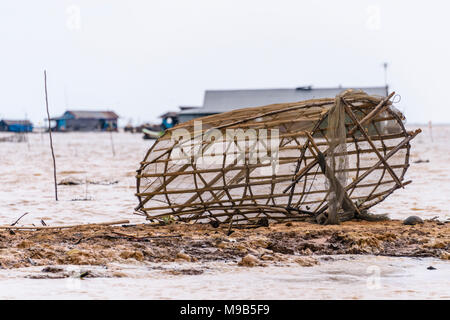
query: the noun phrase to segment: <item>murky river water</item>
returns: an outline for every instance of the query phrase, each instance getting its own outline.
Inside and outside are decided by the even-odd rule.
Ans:
[[[98,278],[82,280],[74,278],[58,279],[26,279],[43,268],[37,267],[0,272],[0,299],[30,298],[35,299],[49,298],[54,299],[214,299],[417,299],[421,298],[440,299],[450,299],[450,263],[437,259],[420,259],[365,256],[340,256],[328,261],[321,260],[320,265],[313,267],[288,266],[245,268],[219,263],[204,264],[206,271],[199,275],[170,275],[167,271],[193,267],[188,263],[167,263],[163,265],[110,265],[107,271],[118,270],[126,277],[118,278]],[[105,272],[104,268],[65,266],[70,271],[96,270]],[[436,270],[426,269],[432,265]]]
[[[155,298],[187,298],[254,299],[343,298],[347,299],[382,298],[450,298],[450,262],[436,259],[396,258],[365,256],[342,256],[321,260],[321,264],[314,267],[285,266],[257,268],[243,268],[223,263],[204,265],[206,271],[198,275],[170,275],[166,270],[182,268],[182,264],[148,265],[110,265],[107,270],[121,270],[126,277],[98,278],[79,280],[73,278],[61,279],[32,279],[26,278],[43,268],[33,268],[10,270],[0,270],[0,299],[29,298],[134,298],[140,299]],[[140,135],[121,133],[112,135],[105,133],[68,133],[54,135],[56,157],[59,181],[65,178],[76,179],[86,182],[76,186],[59,186],[59,202],[54,201],[52,166],[47,135],[29,134],[29,143],[0,143],[0,224],[10,224],[24,213],[29,212],[19,223],[26,225],[41,225],[41,219],[49,225],[84,223],[129,219],[133,223],[145,222],[140,216],[132,215],[137,202],[135,198],[135,171],[152,142],[143,140]],[[398,190],[385,201],[371,210],[375,213],[388,213],[391,218],[404,218],[413,214],[426,218],[438,217],[442,220],[450,219],[450,147],[447,141],[450,134],[450,126],[433,127],[432,136],[427,127],[412,143],[411,165],[406,177],[414,181],[403,190]],[[429,160],[429,162],[413,163],[418,160]],[[430,265],[438,270],[427,270]]]

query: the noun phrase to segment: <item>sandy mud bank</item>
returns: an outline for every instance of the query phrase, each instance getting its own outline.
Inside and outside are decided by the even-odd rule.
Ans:
[[[72,265],[106,265],[113,262],[124,263],[169,262],[192,262],[192,271],[203,262],[220,261],[234,263],[238,266],[261,266],[273,264],[279,265],[295,262],[302,266],[313,266],[319,262],[314,256],[350,254],[415,257],[437,257],[446,260],[450,259],[450,224],[436,221],[426,221],[422,224],[412,226],[403,225],[401,221],[369,222],[350,221],[336,226],[324,226],[301,222],[291,222],[250,229],[236,229],[228,236],[228,228],[215,228],[209,225],[174,224],[163,226],[152,226],[148,225],[77,227],[67,229],[39,230],[35,231],[23,230],[0,230],[0,268],[6,269],[33,266]]]

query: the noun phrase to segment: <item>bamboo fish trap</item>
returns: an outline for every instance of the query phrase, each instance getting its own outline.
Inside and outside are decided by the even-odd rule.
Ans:
[[[320,223],[332,213],[332,200],[338,202],[334,212],[341,219],[357,216],[411,181],[403,181],[409,164],[410,142],[420,131],[408,132],[403,125],[404,115],[391,104],[392,93],[386,97],[371,96],[361,91],[346,90],[334,98],[328,98],[242,109],[192,120],[168,130],[154,144],[147,153],[137,173],[137,195],[139,203],[135,211],[153,221],[174,220],[219,223],[250,223],[263,219],[276,220],[304,220],[314,218]],[[332,130],[340,128],[341,137],[333,137]]]

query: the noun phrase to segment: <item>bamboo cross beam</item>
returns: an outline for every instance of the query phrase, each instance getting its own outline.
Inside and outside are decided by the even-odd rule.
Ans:
[[[375,145],[361,124],[357,119],[355,115],[347,102],[344,98],[341,98],[342,103],[343,102],[346,113],[356,125],[361,133],[372,148],[375,153],[385,166],[387,170],[390,174],[397,184],[398,186],[403,187],[402,183],[401,182],[395,173],[387,162],[380,153]]]
[[[218,173],[206,186],[205,184],[205,188],[209,188],[222,178],[223,174],[224,173]],[[196,194],[189,198],[186,203],[190,204],[191,203],[199,197],[199,194]],[[225,168],[230,168],[234,166],[234,163],[230,164]],[[205,190],[201,192],[202,193],[206,192],[205,191]]]
[[[296,110],[300,108],[306,108],[319,107],[330,104],[334,101],[327,99],[321,99],[324,101],[319,101],[306,105],[303,103],[296,104],[296,103],[291,104],[287,107],[280,110],[276,110],[264,113],[259,113],[250,117],[249,117],[229,123],[216,126],[208,129],[207,131],[216,129],[219,130],[234,126],[253,120],[263,117],[272,116],[281,113],[289,111]],[[181,125],[167,131],[165,135],[162,137],[163,139],[166,134],[170,134],[173,130],[180,129],[185,126]],[[192,141],[201,138],[204,132],[201,133],[192,137]],[[168,150],[162,154],[157,157],[160,158],[165,155],[170,151]]]
[[[391,157],[401,148],[406,144],[408,143],[417,136],[417,134],[421,133],[422,131],[421,129],[417,129],[417,130],[411,133],[392,150],[383,158],[386,161]],[[352,188],[358,185],[359,181],[360,182],[376,169],[382,164],[381,160],[374,165],[346,187],[347,191]],[[327,209],[327,208],[326,204],[320,211],[322,212]],[[408,184],[412,181],[408,181],[402,184],[404,186]],[[397,184],[395,190],[399,187]]]
[[[306,151],[308,148],[308,144],[310,140],[308,139],[307,140],[304,145],[305,146],[302,146],[301,154],[297,162],[297,163],[294,175],[292,178],[292,182],[296,181],[295,180],[295,177],[300,169],[301,163],[303,160],[305,156]],[[317,130],[318,129],[319,129],[324,120],[327,116],[329,114],[323,114],[312,130],[313,136]],[[291,187],[288,203],[288,207],[290,207],[292,202],[293,197],[295,190],[295,184]],[[305,132],[308,138],[309,138],[309,133]],[[285,193],[286,191],[282,192]]]
[[[388,106],[387,103],[395,94],[395,92],[393,92],[390,94],[385,98],[381,101],[379,103],[375,108],[360,121],[360,124],[363,125],[375,117],[380,113],[384,111]],[[350,134],[354,133],[357,129],[356,125],[349,132]]]
[[[418,129],[413,132],[407,137],[403,140],[393,149],[383,157],[383,160],[386,161],[390,158],[401,148],[406,144],[408,143],[417,136],[417,134],[421,133],[423,131],[420,129]],[[347,186],[347,190],[351,188],[357,184],[371,173],[380,166],[384,162],[380,159],[376,164],[372,166],[372,168],[366,171],[354,181]]]
[[[385,105],[389,100],[396,92],[392,92],[390,95],[385,98],[366,116],[362,119],[360,123],[363,124],[369,121],[375,117],[381,112],[385,109]],[[295,175],[295,181],[282,192],[285,193],[301,180],[304,174],[306,173],[316,165],[317,165],[319,160],[315,159],[306,166]],[[347,136],[351,136],[358,128],[356,125],[348,131]],[[322,152],[325,157],[329,150],[328,149]]]
[[[344,210],[351,210],[359,215],[360,212],[347,193],[345,189],[335,176],[331,174],[331,169],[327,164],[324,156],[315,143],[312,136],[309,135],[308,138],[311,144],[315,150],[317,154],[317,159],[321,169],[323,173],[327,178],[332,186],[334,186],[333,190],[338,190],[338,192],[342,193],[343,197],[343,201],[342,206]]]
[[[135,208],[135,211],[139,211],[140,209],[144,207],[144,206],[151,198],[151,196],[147,196],[144,200],[140,201],[139,205]],[[167,179],[165,179],[165,183],[158,188],[157,190],[159,191],[164,189],[166,185],[179,176],[172,176]],[[184,165],[180,168],[180,171],[184,171],[185,170],[191,166],[189,163]],[[211,144],[207,145],[205,145],[200,152],[205,152],[210,146],[211,148]],[[172,149],[169,150],[169,156],[171,155]],[[155,145],[151,146],[154,147],[154,146]],[[168,153],[163,153],[166,154]],[[167,164],[166,167],[167,169]]]

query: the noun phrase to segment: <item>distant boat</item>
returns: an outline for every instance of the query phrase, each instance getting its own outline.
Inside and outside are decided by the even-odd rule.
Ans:
[[[143,139],[157,139],[162,136],[164,132],[162,131],[154,131],[147,129],[143,128],[142,131],[142,133],[144,133]]]
[[[168,129],[172,128],[178,124],[178,113],[174,112],[168,112],[162,115],[161,114],[162,121],[160,125],[151,125],[143,126],[141,131],[144,133],[143,139],[156,139],[163,135],[164,131]]]

